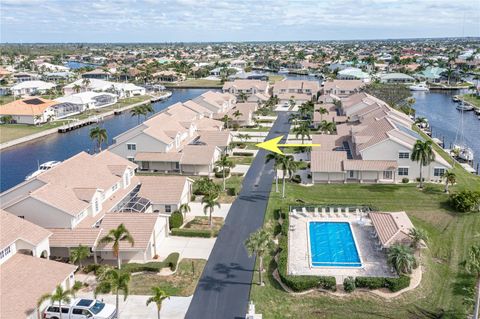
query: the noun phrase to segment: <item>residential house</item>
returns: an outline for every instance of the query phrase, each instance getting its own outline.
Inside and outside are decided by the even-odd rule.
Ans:
[[[341,98],[344,98],[361,91],[365,85],[364,81],[358,80],[329,80],[324,83],[323,92],[324,95],[327,95],[331,94]]]
[[[360,80],[367,83],[370,81],[370,75],[367,73],[358,68],[351,67],[343,70],[339,71],[337,75],[337,79],[342,80]]]
[[[440,82],[442,78],[442,73],[443,73],[448,70],[438,67],[427,67],[426,69],[422,71],[417,73],[414,75],[419,81],[423,81],[427,82],[436,83]]]
[[[234,95],[238,97],[243,94],[247,98],[258,93],[260,93],[264,95],[268,95],[269,85],[268,81],[254,80],[244,80],[237,79],[230,82],[225,82],[222,89],[224,93],[229,93]]]
[[[87,79],[97,79],[106,80],[108,81],[111,77],[112,76],[110,73],[110,72],[102,70],[103,69],[96,69],[91,71],[83,73],[81,76],[82,78]]]
[[[258,108],[258,103],[245,102],[247,103],[237,103],[227,114],[232,120],[232,124],[237,125],[241,127],[248,126],[252,126],[255,124],[254,119],[254,113]]]
[[[86,92],[76,93],[71,95],[65,96],[55,99],[58,103],[55,107],[55,115],[56,119],[80,113],[86,110],[93,110],[113,105],[117,102],[117,95],[110,93],[99,93],[89,91],[91,92]]]
[[[153,78],[160,82],[168,82],[172,83],[179,82],[185,80],[185,77],[181,74],[178,73],[174,71],[160,71],[153,74],[152,75]]]
[[[39,94],[44,94],[48,91],[56,87],[55,84],[39,80],[33,80],[31,81],[26,81],[16,84],[10,88],[10,90],[14,96],[34,95]]]
[[[289,102],[292,98],[297,104],[301,104],[308,101],[316,100],[318,95],[320,91],[320,85],[318,81],[294,80],[285,80],[283,81],[279,81],[274,84],[273,91],[273,95],[278,97],[280,101],[280,104],[288,105]]]
[[[29,124],[34,125],[44,123],[55,118],[55,108],[58,103],[57,101],[49,100],[38,97],[33,97],[31,98],[16,100],[0,106],[0,116],[12,116],[13,123],[22,124]]]
[[[382,74],[378,75],[378,77],[381,83],[392,84],[412,84],[416,81],[415,80],[414,78],[406,74],[400,73],[385,73],[387,74]]]
[[[120,99],[125,98],[146,94],[145,88],[129,83],[112,82],[98,79],[88,79],[87,81],[84,79],[80,79],[67,85],[63,88],[65,95],[71,95],[75,93],[92,91],[95,92],[107,92],[116,94]]]
[[[19,83],[27,81],[34,81],[40,79],[40,75],[32,73],[23,72],[13,73],[13,78],[16,83]]]

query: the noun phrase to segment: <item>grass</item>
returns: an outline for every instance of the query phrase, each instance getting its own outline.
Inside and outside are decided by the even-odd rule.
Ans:
[[[234,163],[237,165],[238,164],[243,164],[248,165],[252,164],[254,157],[252,156],[230,156],[229,159]]]
[[[145,273],[133,276],[131,278],[129,286],[129,294],[134,295],[151,295],[152,291],[150,290],[155,286],[160,286],[167,294],[174,296],[184,296],[184,297],[192,295],[194,291],[200,276],[206,263],[206,260],[196,259],[182,259],[178,265],[176,273],[169,276],[161,276],[155,273]]]
[[[243,176],[230,176],[226,181],[226,189],[233,188],[237,189],[236,190],[238,194],[239,193],[241,189],[243,180]],[[236,198],[236,196],[227,193],[228,191],[220,193],[218,201],[221,203],[233,203],[233,202]],[[222,186],[223,188],[223,182],[222,178],[213,178],[214,182]]]
[[[14,96],[12,95],[7,95],[3,96],[0,96],[0,105],[6,104],[12,102],[14,100]]]
[[[221,88],[223,85],[220,80],[195,79],[188,79],[186,80],[181,82],[175,83],[162,83],[167,87],[200,87],[198,88],[207,87],[216,87]]]
[[[474,94],[466,94],[461,96],[463,100],[470,103],[475,106],[475,107],[480,108],[480,96],[478,96]]]
[[[273,84],[284,79],[284,76],[280,75],[269,75],[269,83],[272,84]]]
[[[56,128],[66,123],[62,121],[53,122],[35,126],[34,125],[18,124],[0,124],[0,143],[4,143],[13,140],[30,135],[44,131],[49,129]]]
[[[213,229],[214,232],[219,232],[222,227],[224,223],[224,219],[221,217],[212,217],[213,227],[211,228],[210,229],[209,218],[208,216],[196,216],[195,218],[186,224],[185,224],[184,228],[188,229],[199,230],[209,230]]]
[[[246,127],[239,129],[239,131],[252,132],[267,132],[272,128],[270,127],[256,126],[258,127]]]

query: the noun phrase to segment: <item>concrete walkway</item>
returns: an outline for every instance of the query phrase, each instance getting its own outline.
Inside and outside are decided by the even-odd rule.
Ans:
[[[190,237],[170,236],[161,241],[159,252],[160,260],[162,260],[170,254],[177,251],[180,255],[180,259],[186,258],[199,259],[208,259],[215,243],[216,238],[196,238]]]

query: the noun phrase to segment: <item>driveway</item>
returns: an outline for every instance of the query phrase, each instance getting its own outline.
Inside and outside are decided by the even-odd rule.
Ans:
[[[198,284],[186,316],[189,319],[215,319],[244,318],[247,311],[250,288],[254,269],[255,258],[249,257],[243,243],[251,233],[262,227],[269,196],[274,176],[273,162],[266,164],[265,159],[266,151],[260,149],[244,179],[242,189],[238,197],[232,206],[218,237]],[[282,134],[287,134],[290,126],[287,120],[289,112],[281,112],[267,138],[272,138]]]
[[[191,209],[191,212],[187,213],[187,219],[188,217],[189,216],[208,216],[210,215],[204,213],[203,204],[202,204],[198,202],[190,202],[189,205]],[[219,217],[226,218],[232,205],[233,204],[227,203],[222,203],[221,202],[220,207],[215,207],[212,215],[214,217]]]
[[[216,238],[197,238],[187,237],[173,236],[169,236],[162,241],[160,245],[159,253],[160,259],[164,259],[170,254],[174,252],[178,252],[180,254],[180,258],[207,259],[211,252],[215,243]]]

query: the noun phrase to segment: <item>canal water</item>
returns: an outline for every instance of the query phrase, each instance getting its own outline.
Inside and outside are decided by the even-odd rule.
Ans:
[[[462,144],[461,124],[462,118],[462,112],[456,109],[457,103],[453,102],[452,97],[457,94],[466,93],[457,91],[447,91],[439,92],[431,91],[429,92],[413,92],[413,96],[416,101],[413,107],[415,108],[417,117],[426,117],[429,121],[432,131],[432,136],[444,141],[446,148],[450,148],[454,143]],[[476,163],[480,163],[480,121],[477,116],[472,110],[468,112],[463,112],[463,135],[465,144],[473,150],[474,154],[474,168],[476,168]]]
[[[73,70],[78,69],[85,67],[92,67],[94,68],[101,67],[101,65],[92,64],[88,63],[86,63],[75,61],[69,61],[65,63],[66,64],[64,65]]]
[[[90,125],[67,133],[57,134],[53,134],[44,138],[26,143],[7,149],[1,151],[0,158],[0,191],[3,191],[23,181],[26,175],[37,169],[39,163],[54,160],[62,161],[82,151],[91,151],[94,145],[89,136],[89,131],[94,125]],[[99,126],[106,128],[108,135],[108,144],[112,144],[112,138],[137,125],[137,117],[132,117],[128,110],[120,115],[110,117],[104,120]],[[175,103],[182,102],[192,99],[209,90],[206,89],[175,89],[171,97],[164,101],[154,103],[153,106],[156,113]]]

